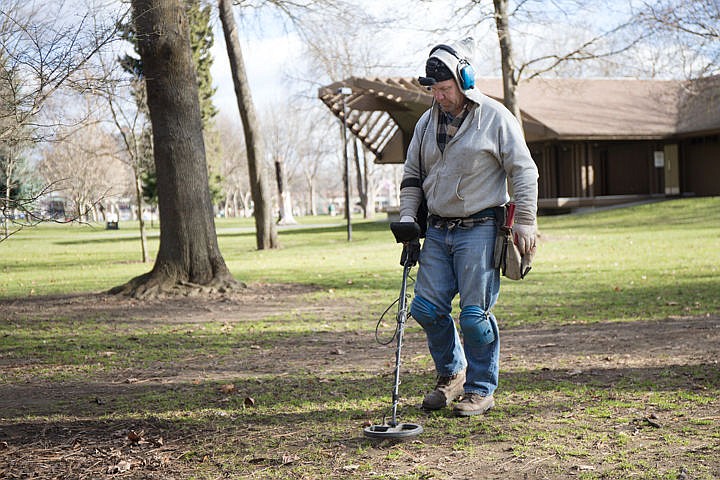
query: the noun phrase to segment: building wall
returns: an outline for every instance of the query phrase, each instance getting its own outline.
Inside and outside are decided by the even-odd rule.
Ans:
[[[680,155],[681,193],[685,195],[694,195],[703,196],[720,195],[720,135],[686,140],[680,143]]]
[[[654,142],[640,142],[601,143],[594,149],[597,153],[598,159],[595,163],[596,176],[598,177],[597,187],[594,192],[595,196],[602,195],[640,195],[660,193],[659,187],[661,182],[662,170],[655,167],[653,158]]]
[[[531,144],[530,149],[539,171],[539,198],[571,197],[588,198],[603,196],[632,195],[650,195],[663,193],[663,169],[654,165],[654,151],[662,149],[662,144],[654,141],[615,142],[578,141],[576,142],[559,142]]]

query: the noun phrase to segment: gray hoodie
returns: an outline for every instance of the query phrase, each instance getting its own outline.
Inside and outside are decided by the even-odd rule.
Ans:
[[[532,226],[536,221],[538,186],[538,171],[527,147],[518,121],[503,105],[475,90],[468,90],[464,94],[476,103],[454,137],[448,143],[442,153],[438,147],[436,137],[439,107],[435,104],[422,115],[416,126],[406,157],[403,180],[424,178],[422,186],[430,213],[443,217],[457,218],[466,217],[485,209],[506,204],[510,199],[507,186],[507,179],[511,182],[516,205],[515,222]],[[400,192],[400,215],[416,217],[417,209],[422,199],[422,193],[419,187],[407,186]],[[420,152],[422,156],[423,175],[420,172]]]

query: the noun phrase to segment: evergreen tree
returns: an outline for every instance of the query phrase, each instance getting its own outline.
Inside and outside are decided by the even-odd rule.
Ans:
[[[194,64],[196,69],[203,128],[206,132],[210,124],[218,112],[212,102],[212,98],[216,90],[212,85],[212,77],[210,71],[213,62],[213,58],[210,52],[214,42],[214,36],[210,20],[211,10],[209,5],[202,7],[199,0],[187,0],[187,12],[190,25],[190,39]]]
[[[213,62],[213,58],[211,54],[211,49],[214,43],[214,35],[210,19],[211,15],[211,9],[209,5],[202,7],[199,0],[185,0],[185,6],[190,26],[190,42],[192,50],[192,55],[196,70],[203,127],[206,130],[218,112],[212,101],[216,89],[212,85],[211,69]],[[137,50],[137,39],[133,23],[129,22],[120,26],[121,37],[133,45],[134,55],[126,54],[118,60],[125,70],[136,78],[143,78],[143,66]],[[147,106],[143,105],[143,110],[147,112]]]

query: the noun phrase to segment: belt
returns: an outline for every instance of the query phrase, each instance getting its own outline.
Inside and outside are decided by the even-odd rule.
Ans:
[[[487,208],[468,217],[442,217],[432,214],[429,216],[428,220],[430,224],[437,228],[446,228],[450,230],[456,227],[463,227],[470,228],[496,218],[496,216],[494,208]]]

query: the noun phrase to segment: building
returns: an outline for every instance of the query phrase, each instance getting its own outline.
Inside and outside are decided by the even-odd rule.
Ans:
[[[664,196],[703,196],[720,195],[720,75],[692,81],[616,79],[535,79],[519,84],[518,94],[526,140],[540,171],[539,206],[540,210],[564,210],[580,207],[606,205]],[[416,122],[432,101],[432,94],[414,79],[368,79],[354,77],[320,88],[319,97],[341,121],[345,108],[349,128],[375,156],[378,163],[402,163]],[[476,87],[489,96],[502,101],[502,81],[498,79],[477,79]]]

